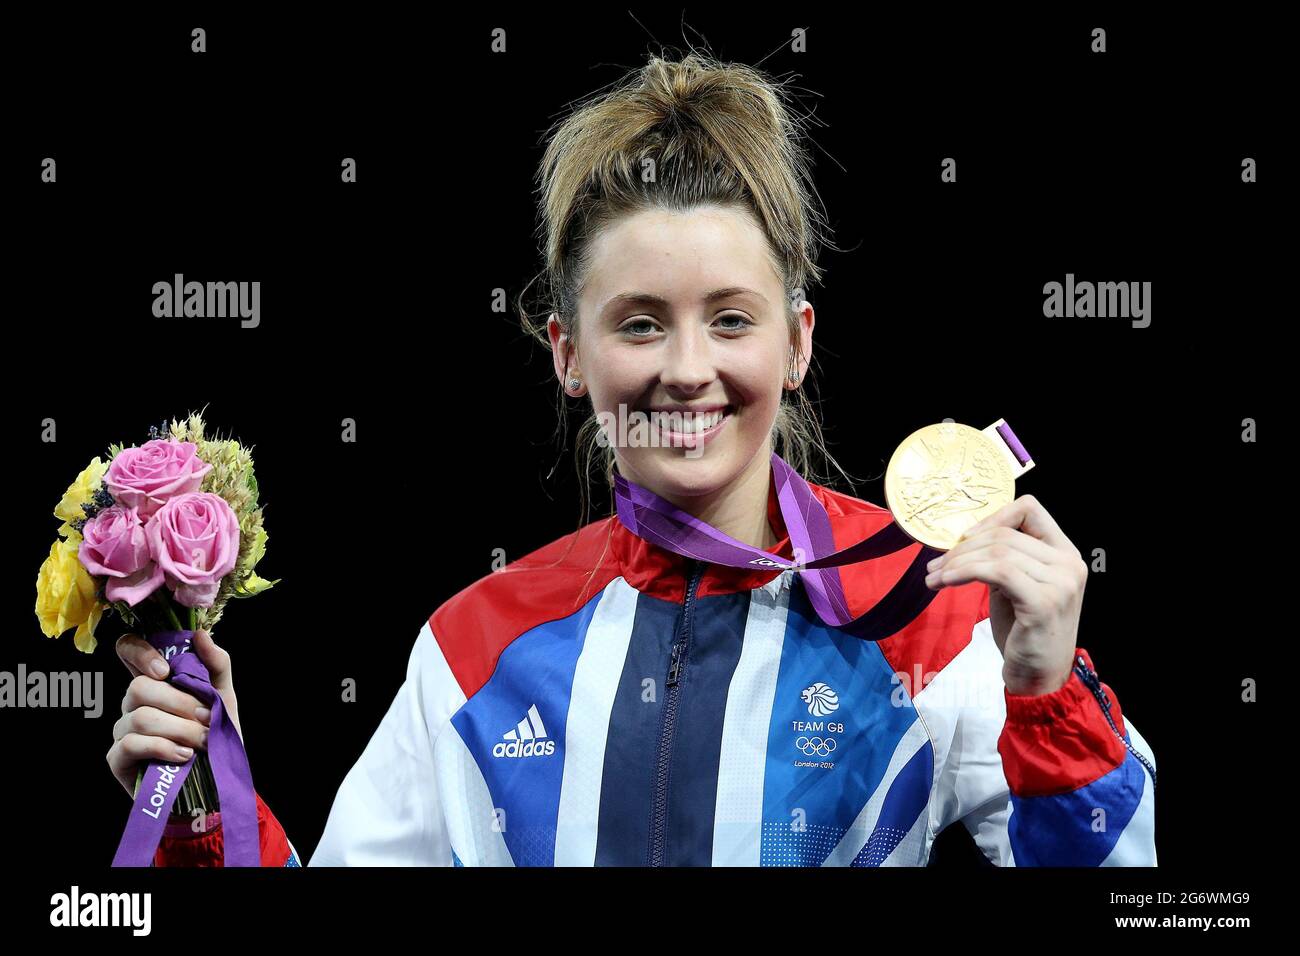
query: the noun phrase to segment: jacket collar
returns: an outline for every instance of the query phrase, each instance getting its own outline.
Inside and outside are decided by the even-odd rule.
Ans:
[[[690,559],[649,542],[628,530],[615,515],[607,519],[611,524],[611,548],[623,578],[639,591],[663,599],[678,602],[683,601],[691,565]],[[784,572],[779,569],[744,569],[709,563],[705,568],[696,591],[697,596],[733,593],[755,589],[771,581]],[[770,482],[767,510],[769,524],[780,541],[766,552],[789,559],[793,559],[793,549],[780,509],[775,482]],[[813,493],[821,500],[820,487],[809,483]]]

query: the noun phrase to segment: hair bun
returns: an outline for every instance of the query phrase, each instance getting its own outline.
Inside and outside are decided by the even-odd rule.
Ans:
[[[640,81],[640,89],[648,105],[659,110],[663,121],[670,121],[685,116],[693,119],[703,113],[730,114],[749,123],[755,132],[761,126],[765,132],[775,135],[793,135],[794,129],[782,129],[785,111],[773,84],[756,71],[741,64],[723,64],[705,60],[697,54],[691,54],[679,62],[654,57],[634,77]]]
[[[547,269],[559,311],[571,314],[581,283],[581,258],[595,232],[617,217],[643,207],[682,208],[708,203],[748,208],[765,233],[784,274],[787,291],[808,288],[821,279],[815,258],[825,224],[824,211],[816,203],[808,155],[801,143],[802,121],[786,107],[784,87],[748,65],[721,62],[694,52],[677,62],[654,57],[611,89],[589,99],[555,127],[539,167],[540,219],[544,232]]]

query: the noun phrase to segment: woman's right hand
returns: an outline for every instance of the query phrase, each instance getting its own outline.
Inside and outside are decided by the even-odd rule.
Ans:
[[[196,697],[166,682],[170,669],[160,653],[139,635],[127,633],[116,642],[118,655],[133,676],[122,702],[122,716],[113,727],[114,742],[107,754],[107,761],[114,775],[130,795],[134,795],[139,764],[154,758],[176,764],[189,760],[196,750],[206,750],[210,713]],[[197,654],[208,670],[212,684],[242,739],[228,653],[215,645],[206,631],[196,631],[190,652]]]

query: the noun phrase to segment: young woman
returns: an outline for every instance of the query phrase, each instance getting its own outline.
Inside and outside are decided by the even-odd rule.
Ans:
[[[479,580],[442,604],[418,633],[400,692],[337,795],[312,865],[925,865],[943,828],[959,822],[994,865],[1154,865],[1154,756],[1075,641],[1087,566],[1040,503],[1025,495],[971,529],[926,578],[935,595],[909,624],[881,640],[864,640],[819,618],[796,571],[695,561],[665,539],[649,540],[613,512]],[[820,277],[814,261],[820,226],[797,120],[786,110],[781,89],[753,70],[692,55],[676,63],[655,58],[618,88],[582,106],[553,132],[540,167],[548,317],[524,326],[550,347],[563,394],[589,412],[577,439],[581,475],[624,480],[745,545],[793,559],[789,512],[777,495],[774,454],[802,477],[840,550],[891,524],[889,511],[811,480],[814,455],[832,463],[805,392],[815,315],[803,292]],[[138,759],[177,758],[172,741],[201,747],[202,726],[187,695],[147,675],[130,688],[109,760],[129,791]],[[911,549],[838,569],[849,608],[857,617],[881,600],[917,553]],[[195,836],[184,825],[158,849],[159,865],[219,865],[222,830]],[[277,821],[258,798],[265,865],[298,863]],[[227,656],[204,635],[195,645],[234,715]],[[130,668],[145,676],[152,651],[136,637],[119,644]]]

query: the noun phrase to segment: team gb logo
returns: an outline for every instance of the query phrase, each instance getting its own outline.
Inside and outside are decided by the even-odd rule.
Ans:
[[[821,717],[834,712],[839,706],[838,696],[835,691],[823,682],[817,682],[802,691],[801,698],[807,705],[810,715]]]

